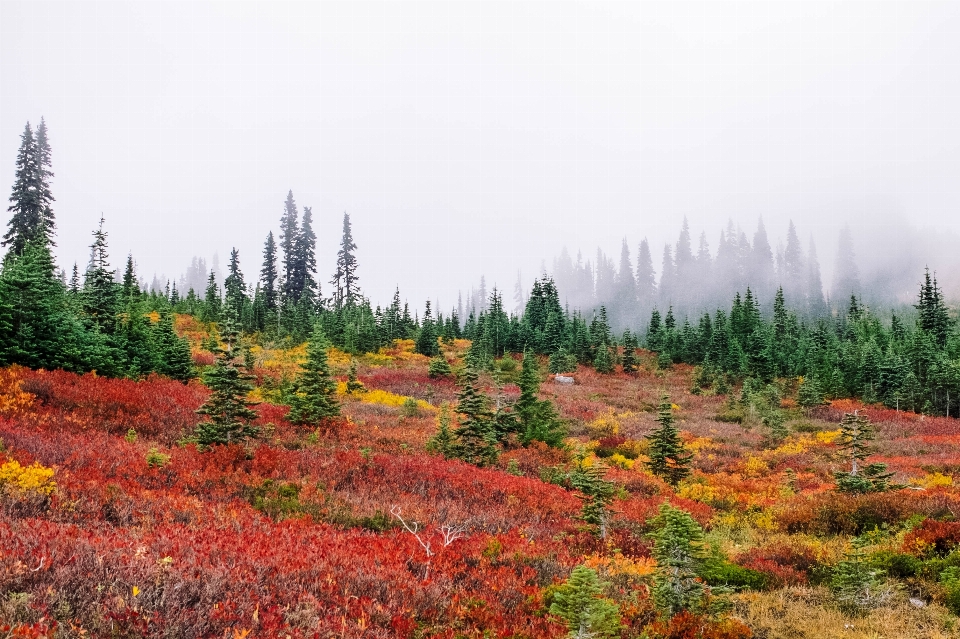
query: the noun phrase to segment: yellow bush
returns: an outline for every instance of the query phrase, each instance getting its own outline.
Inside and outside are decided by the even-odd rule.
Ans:
[[[910,480],[910,484],[927,489],[931,489],[939,487],[947,487],[952,486],[953,482],[952,475],[945,475],[939,472],[934,472],[936,473],[928,474],[921,478],[914,478]]]
[[[625,470],[628,470],[632,468],[634,464],[634,460],[629,459],[619,453],[614,453],[607,461],[612,465],[618,467]]]
[[[821,443],[825,444],[829,444],[833,443],[835,439],[839,436],[841,431],[838,429],[833,431],[823,431],[816,433],[816,439]]]
[[[654,573],[656,566],[655,559],[644,557],[634,559],[620,554],[609,556],[590,555],[584,559],[584,565],[592,569],[603,572],[611,576],[643,577]]]
[[[769,469],[767,463],[761,458],[751,455],[747,459],[743,466],[744,474],[748,477],[758,477],[766,473]]]
[[[0,490],[12,493],[50,495],[57,485],[52,481],[55,471],[36,463],[26,467],[21,466],[16,460],[11,460],[0,466]]]
[[[619,435],[621,424],[620,420],[625,417],[629,417],[630,413],[616,414],[613,409],[607,409],[588,424],[588,429],[592,436],[599,438],[611,437]]]
[[[33,395],[20,389],[22,383],[17,366],[0,371],[0,415],[12,416],[26,412],[33,406]]]
[[[396,394],[380,389],[371,389],[361,393],[355,393],[351,395],[356,397],[362,402],[397,407],[401,407],[410,397]],[[432,411],[437,410],[434,406],[423,400],[416,400],[418,407],[422,409]],[[346,382],[338,382],[337,387],[337,395],[347,395]]]

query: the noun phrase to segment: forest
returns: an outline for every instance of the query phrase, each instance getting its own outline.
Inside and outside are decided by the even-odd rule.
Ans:
[[[669,639],[760,637],[950,637],[960,629],[960,496],[953,479],[960,466],[960,331],[934,271],[924,271],[912,306],[879,305],[885,294],[861,289],[847,229],[841,236],[838,274],[826,298],[812,241],[805,252],[791,222],[786,244],[774,254],[761,221],[752,243],[730,224],[714,258],[704,238],[695,257],[686,221],[675,247],[667,246],[658,279],[645,239],[633,264],[625,241],[618,269],[601,254],[592,266],[563,253],[509,312],[497,287],[448,310],[407,304],[398,288],[388,304],[364,296],[351,218],[345,212],[329,282],[322,282],[312,208],[278,196],[279,232],[267,231],[261,255],[249,259],[232,250],[222,283],[211,269],[203,289],[145,286],[131,253],[115,267],[105,217],[92,232],[88,265],[57,265],[52,155],[46,123],[23,129],[11,194],[0,290],[0,637],[607,637]]]

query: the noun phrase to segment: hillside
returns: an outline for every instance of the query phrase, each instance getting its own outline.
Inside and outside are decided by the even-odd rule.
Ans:
[[[959,498],[951,480],[960,460],[954,421],[839,400],[810,410],[795,406],[796,380],[780,380],[783,423],[776,434],[731,395],[691,395],[693,368],[682,365],[658,371],[655,355],[641,351],[638,373],[603,375],[579,366],[574,385],[554,384],[545,373],[542,397],[553,401],[570,429],[566,449],[506,445],[493,467],[481,468],[426,452],[444,402],[456,402],[456,381],[428,377],[429,358],[414,353],[412,342],[398,341],[393,347],[354,358],[333,348],[329,361],[344,383],[353,360],[364,390],[350,393],[340,384],[343,417],[315,430],[296,428],[285,420],[287,408],[270,403],[301,362],[305,350],[254,346],[259,439],[204,451],[181,441],[194,429],[207,388],[154,377],[138,381],[12,367],[0,370],[0,504],[1,636],[408,637],[560,637],[568,633],[561,617],[548,612],[575,566],[584,565],[599,575],[605,599],[617,605],[625,637],[715,637],[953,637],[956,618],[948,611],[959,590],[940,574],[960,564]],[[716,586],[710,610],[663,618],[651,594],[657,579],[650,522],[665,501],[691,514],[707,533],[700,580]],[[841,417],[856,410],[869,416],[878,433],[870,462],[886,463],[903,489],[863,494],[839,494],[832,473],[845,467],[837,442]],[[644,466],[662,392],[668,392],[686,449],[693,453],[691,476],[671,487]],[[849,612],[829,586],[839,566],[848,566],[855,534],[863,564],[886,569],[878,582],[884,605]],[[583,493],[562,480],[577,464],[608,469],[605,479],[615,483],[606,538],[581,517]],[[507,358],[495,364],[506,397],[516,397],[519,362]],[[210,363],[194,321],[181,317],[178,329],[192,338],[196,363]],[[470,343],[462,340],[442,344],[445,358],[458,370]],[[480,377],[491,395],[493,377]]]

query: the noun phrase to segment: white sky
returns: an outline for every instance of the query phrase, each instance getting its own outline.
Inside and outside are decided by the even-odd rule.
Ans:
[[[225,257],[237,245],[248,280],[259,270],[262,242],[269,229],[276,231],[287,189],[314,211],[318,231],[320,280],[329,281],[343,211],[353,217],[363,289],[384,303],[397,283],[414,306],[439,297],[444,311],[483,273],[510,292],[519,268],[527,282],[566,245],[591,257],[598,244],[617,256],[623,235],[633,247],[649,235],[657,265],[664,239],[675,240],[683,216],[715,246],[720,227],[732,216],[751,235],[762,214],[775,243],[792,217],[802,237],[815,233],[827,285],[838,227],[848,220],[854,228],[863,262],[888,259],[909,227],[939,229],[929,235],[931,245],[951,247],[958,224],[960,149],[960,2],[671,1],[667,2],[238,2],[57,2],[0,0],[0,189],[10,183],[23,122],[46,116],[53,147],[60,264],[85,263],[90,231],[104,213],[116,267],[132,249],[143,276],[182,274],[193,255]],[[922,239],[912,243],[930,252],[931,266],[952,272],[958,259],[926,246]]]

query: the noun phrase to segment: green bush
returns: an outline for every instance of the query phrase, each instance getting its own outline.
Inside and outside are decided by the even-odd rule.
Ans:
[[[869,560],[870,564],[891,577],[898,578],[906,578],[916,576],[921,569],[923,565],[919,559],[907,554],[884,550],[872,554]]]
[[[698,572],[698,576],[711,586],[722,586],[738,589],[764,590],[767,586],[767,576],[760,572],[739,566],[719,556],[711,556],[704,560]]]

